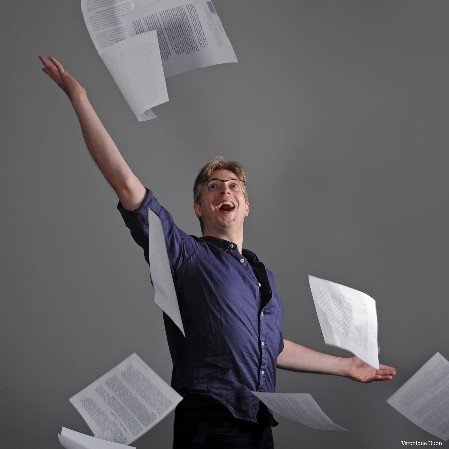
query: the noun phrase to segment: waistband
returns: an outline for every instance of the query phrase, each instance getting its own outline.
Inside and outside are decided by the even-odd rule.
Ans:
[[[225,419],[239,423],[258,424],[262,426],[277,426],[278,424],[266,406],[261,401],[256,423],[236,418],[232,414],[225,405],[224,405],[216,399],[205,394],[200,394],[188,393],[178,405],[176,409],[176,416],[203,418],[203,417]]]

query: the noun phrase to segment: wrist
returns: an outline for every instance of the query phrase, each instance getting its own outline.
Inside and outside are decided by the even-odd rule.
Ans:
[[[337,375],[344,377],[352,378],[351,377],[351,369],[353,365],[353,362],[352,357],[339,357],[338,370]]]
[[[78,105],[81,106],[84,104],[89,103],[88,96],[87,98],[87,93],[84,89],[82,90],[73,92],[68,95],[69,98],[73,106],[76,108]]]

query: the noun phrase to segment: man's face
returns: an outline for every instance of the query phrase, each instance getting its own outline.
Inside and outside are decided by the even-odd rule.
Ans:
[[[244,219],[249,215],[249,203],[246,199],[243,191],[233,191],[231,182],[218,182],[216,190],[208,190],[207,183],[202,187],[201,198],[201,204],[197,203],[194,204],[194,209],[197,216],[202,218],[204,227],[204,234],[214,235],[214,232],[221,233],[230,228],[238,230],[243,228]],[[239,181],[238,176],[234,173],[228,170],[215,170],[209,178],[209,181],[216,180],[231,180]],[[240,180],[240,185],[244,185]]]

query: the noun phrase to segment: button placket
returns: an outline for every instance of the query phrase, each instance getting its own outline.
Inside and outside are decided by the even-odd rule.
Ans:
[[[263,309],[260,313],[260,330],[259,335],[261,355],[261,360],[259,372],[259,387],[263,390],[266,379],[266,367],[269,365],[267,360],[268,354],[266,350],[266,337],[267,339],[266,330],[266,323],[263,319],[264,315]]]

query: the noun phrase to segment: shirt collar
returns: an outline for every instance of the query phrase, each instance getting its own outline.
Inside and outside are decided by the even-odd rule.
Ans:
[[[233,250],[233,249],[237,250],[237,245],[230,241],[211,236],[203,236],[199,238],[204,241],[220,248],[226,251]],[[255,253],[249,250],[244,248],[242,251],[242,255],[248,259],[252,263],[259,261],[259,260]]]
[[[211,236],[203,236],[199,238],[208,243],[210,243],[224,250],[225,251],[235,248],[237,248],[237,245],[229,241],[215,237]]]

